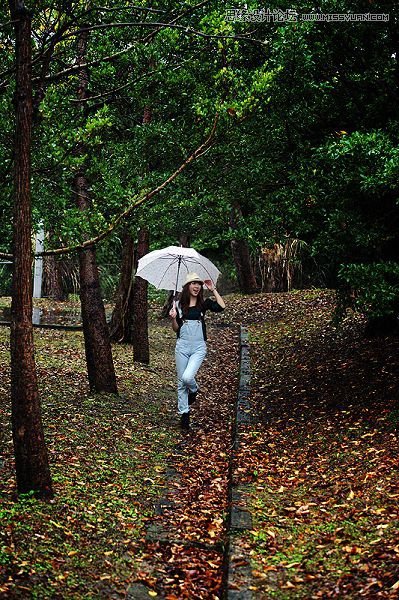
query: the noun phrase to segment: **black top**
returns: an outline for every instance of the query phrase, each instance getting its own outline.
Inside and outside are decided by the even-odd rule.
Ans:
[[[184,318],[180,317],[179,309],[177,312],[177,321],[179,328],[177,332],[177,337],[179,337],[180,329],[183,324],[185,320],[201,320],[204,339],[205,341],[207,340],[205,323],[204,316],[207,310],[209,310],[212,312],[222,312],[224,309],[216,301],[209,298],[206,298],[203,305],[202,310],[195,306],[189,307],[188,314],[183,317]]]

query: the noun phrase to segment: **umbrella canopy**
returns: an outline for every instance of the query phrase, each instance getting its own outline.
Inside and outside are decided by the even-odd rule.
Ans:
[[[211,279],[215,284],[220,272],[212,262],[192,248],[172,246],[163,249],[153,251],[147,254],[139,260],[136,275],[148,281],[159,289],[181,291],[188,273],[195,272],[201,279],[206,280]]]

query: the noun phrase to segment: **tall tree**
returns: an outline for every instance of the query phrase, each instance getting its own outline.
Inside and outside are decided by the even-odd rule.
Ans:
[[[47,452],[44,438],[35,364],[32,319],[32,296],[31,185],[32,76],[31,67],[31,15],[22,0],[9,0],[11,18],[14,22],[16,71],[15,110],[15,156],[14,160],[15,178],[13,229],[13,271],[11,333],[11,375],[12,425],[16,467],[17,487],[20,493],[34,491],[37,496],[43,498],[52,496],[52,485]]]
[[[132,342],[132,326],[131,328],[133,305],[133,290],[134,268],[134,243],[133,236],[127,226],[122,233],[122,252],[119,283],[115,296],[115,303],[110,324],[110,337],[113,342]]]
[[[132,336],[134,361],[149,365],[150,358],[149,349],[148,317],[148,282],[141,278],[135,278],[133,292],[133,301]],[[140,228],[138,236],[138,240],[136,260],[136,269],[137,271],[138,260],[148,253],[149,249],[149,228],[145,226]],[[147,105],[144,107],[143,120],[143,127],[148,126],[152,120],[152,111],[151,106]],[[151,166],[148,153],[148,147],[146,147],[146,163],[144,167],[146,171],[151,171]],[[152,61],[152,68],[154,64]]]
[[[258,288],[255,275],[251,261],[249,247],[246,239],[241,238],[236,234],[238,229],[238,222],[243,219],[242,210],[238,203],[235,203],[231,210],[230,217],[230,226],[233,232],[233,237],[231,241],[232,256],[236,267],[237,274],[240,290],[244,293],[248,294],[255,293]]]
[[[133,310],[132,335],[134,362],[139,362],[145,364],[149,364],[150,359],[149,348],[148,321],[148,282],[141,278],[135,278],[133,290]],[[149,235],[148,228],[142,227],[139,231],[136,258],[137,261],[149,252]]]
[[[110,339],[101,292],[99,274],[96,259],[96,251],[94,245],[79,251],[80,281],[80,296],[83,327],[89,384],[91,390],[97,392],[118,393]],[[79,84],[77,96],[80,101],[88,97],[88,70],[85,64],[87,47],[88,32],[83,30],[78,39],[78,63],[81,67],[79,74]],[[78,169],[74,177],[73,188],[77,207],[84,213],[90,205],[88,180],[85,171],[85,162],[83,161],[80,169]],[[84,141],[77,146],[76,153],[84,154]]]
[[[44,277],[43,279],[44,291],[43,295],[50,298],[58,301],[62,301],[66,299],[66,293],[64,288],[60,266],[60,261],[53,256],[44,256]]]

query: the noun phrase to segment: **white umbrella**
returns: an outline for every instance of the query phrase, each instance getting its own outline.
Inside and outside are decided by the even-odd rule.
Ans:
[[[195,272],[201,279],[206,280],[210,279],[215,284],[220,272],[212,262],[192,248],[172,246],[163,249],[153,251],[147,254],[139,260],[136,275],[148,281],[159,289],[181,291],[188,273]]]

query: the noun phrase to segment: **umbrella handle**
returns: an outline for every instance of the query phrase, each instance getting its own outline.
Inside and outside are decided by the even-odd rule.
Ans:
[[[178,261],[178,266],[176,280],[175,288],[173,297],[175,302],[177,298],[177,290],[179,275],[182,258],[183,257],[179,256]]]

